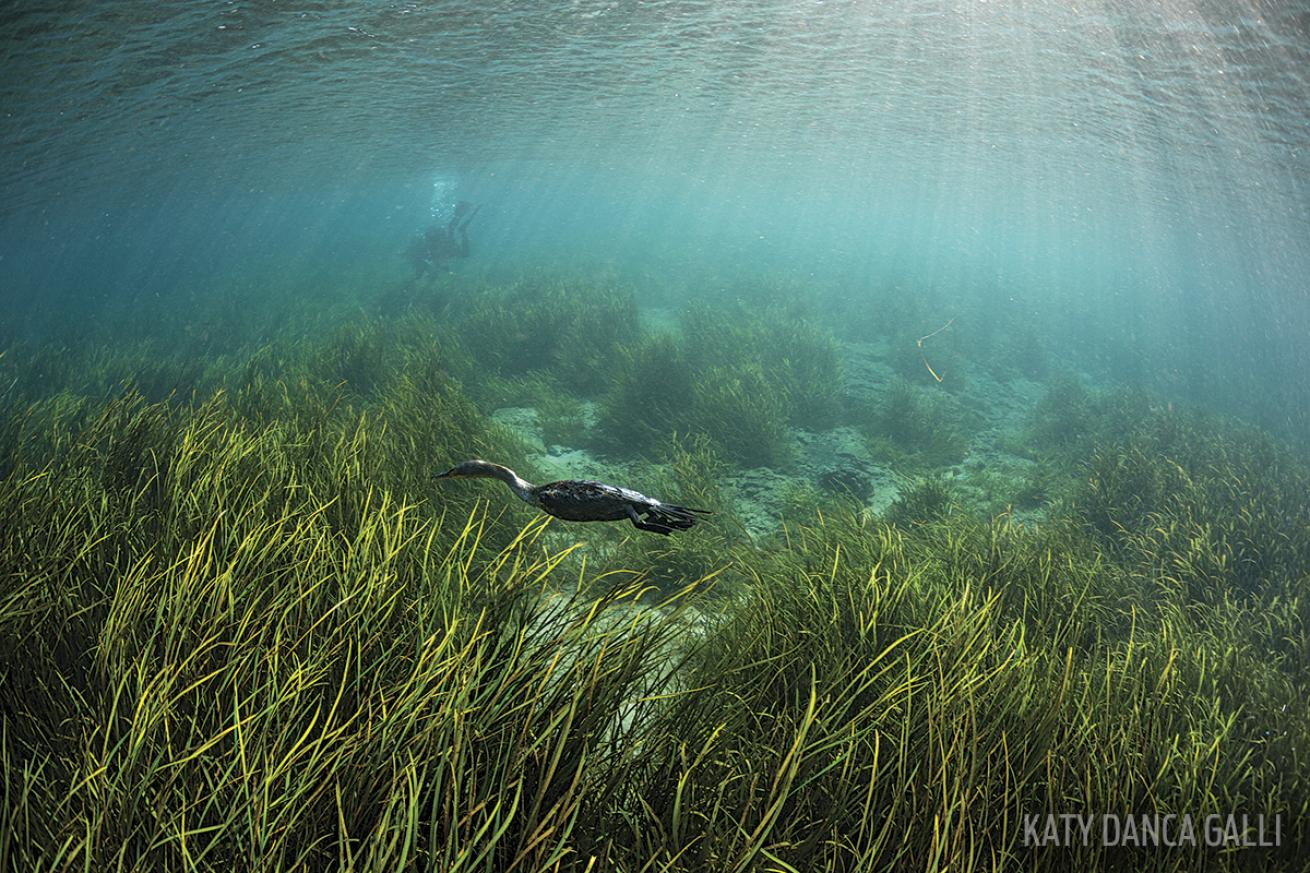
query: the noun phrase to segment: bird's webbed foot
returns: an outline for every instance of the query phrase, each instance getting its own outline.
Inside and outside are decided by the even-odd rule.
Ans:
[[[658,533],[666,536],[672,533],[673,528],[667,525],[656,522],[644,520],[630,504],[627,508],[628,515],[635,527],[640,530]]]

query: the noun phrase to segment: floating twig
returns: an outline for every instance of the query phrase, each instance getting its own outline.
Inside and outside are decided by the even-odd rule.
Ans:
[[[941,383],[943,380],[927,361],[923,351],[923,347],[924,341],[936,335],[951,326],[955,318],[953,317],[936,330],[917,339],[916,344],[920,352],[921,360],[929,372],[938,383]]]

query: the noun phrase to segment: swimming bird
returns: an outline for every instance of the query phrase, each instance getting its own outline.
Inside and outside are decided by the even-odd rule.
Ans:
[[[553,516],[568,521],[609,521],[629,519],[636,528],[665,535],[677,530],[687,530],[694,525],[697,515],[710,514],[707,510],[693,509],[666,503],[626,488],[589,480],[563,480],[537,486],[528,483],[507,467],[473,458],[458,464],[446,471],[436,475],[436,479],[487,477],[502,480],[519,498]]]

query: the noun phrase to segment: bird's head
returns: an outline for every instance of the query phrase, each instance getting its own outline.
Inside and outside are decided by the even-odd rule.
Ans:
[[[487,462],[476,459],[460,462],[444,472],[433,475],[435,479],[453,479],[486,476],[491,465]]]

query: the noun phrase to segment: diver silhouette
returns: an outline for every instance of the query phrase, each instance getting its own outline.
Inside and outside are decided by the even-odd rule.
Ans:
[[[451,260],[468,258],[470,251],[468,226],[481,207],[462,200],[457,202],[451,218],[445,226],[433,225],[412,240],[407,249],[407,253],[415,271],[414,282],[429,274],[437,275]]]

